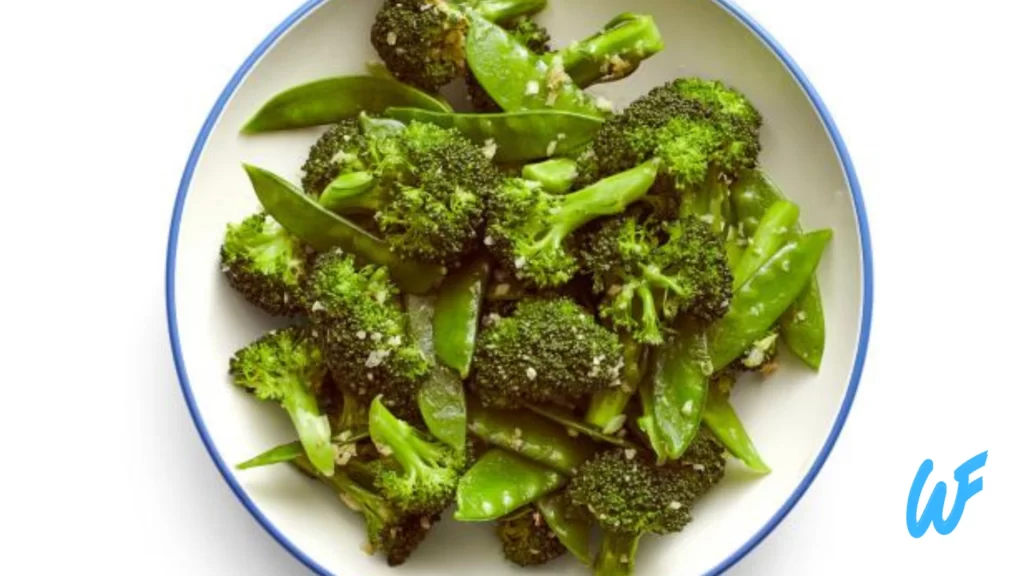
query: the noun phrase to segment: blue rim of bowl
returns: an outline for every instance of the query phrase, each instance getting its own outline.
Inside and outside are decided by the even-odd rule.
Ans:
[[[748,14],[728,0],[712,0],[740,21],[770,48],[796,79],[816,109],[836,148],[852,193],[861,243],[863,286],[861,325],[857,352],[847,391],[838,416],[821,451],[815,460],[809,472],[782,506],[759,531],[737,550],[710,571],[706,576],[716,576],[723,573],[742,559],[762,542],[794,508],[816,478],[827,460],[846,422],[858,389],[869,343],[873,306],[873,260],[867,216],[860,187],[851,158],[837,127],[820,96],[795,61],[769,33]],[[239,500],[270,535],[298,560],[319,575],[334,576],[291,542],[261,511],[245,492],[215,446],[196,403],[181,353],[177,323],[175,293],[175,268],[178,236],[184,203],[194,171],[210,134],[226,105],[247,74],[274,43],[297,23],[328,0],[308,0],[272,31],[241,65],[219,97],[203,125],[188,159],[179,187],[172,216],[166,262],[166,308],[170,341],[179,382],[190,413],[207,450],[223,477]]]

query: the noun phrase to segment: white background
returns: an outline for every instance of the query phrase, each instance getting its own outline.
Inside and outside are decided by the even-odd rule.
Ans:
[[[0,9],[0,144],[5,174],[0,180],[3,328],[3,407],[0,418],[5,457],[0,460],[0,574],[305,574],[304,570],[256,524],[234,498],[208,458],[185,409],[170,359],[163,304],[164,254],[173,198],[188,152],[207,112],[237,66],[269,31],[297,6],[297,0],[56,1],[3,3]],[[1021,513],[1021,345],[1020,263],[1024,190],[1018,173],[1023,153],[1020,8],[1011,2],[743,0],[741,4],[789,50],[819,90],[846,139],[863,185],[875,248],[875,317],[869,358],[852,416],[820,478],[783,525],[732,573],[806,575],[877,572],[1006,573],[1019,569],[1016,515]],[[972,500],[956,533],[911,539],[903,522],[908,487],[923,458],[936,459],[936,477],[951,480],[951,469],[982,450],[990,450],[983,492]]]

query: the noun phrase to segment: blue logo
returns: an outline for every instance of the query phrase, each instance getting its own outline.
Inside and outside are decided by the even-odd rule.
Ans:
[[[942,518],[947,489],[945,482],[938,482],[930,496],[921,517],[917,519],[916,514],[924,484],[934,467],[932,460],[927,459],[922,463],[912,484],[907,502],[906,517],[907,528],[913,539],[921,538],[928,530],[929,525],[934,525],[935,531],[941,535],[948,535],[956,528],[962,517],[967,501],[984,489],[982,476],[970,481],[970,475],[986,465],[988,451],[984,451],[966,461],[955,470],[954,477],[958,485],[953,505],[948,517]]]

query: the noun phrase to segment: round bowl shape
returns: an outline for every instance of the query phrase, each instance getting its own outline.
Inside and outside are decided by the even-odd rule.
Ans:
[[[621,106],[658,84],[685,74],[720,79],[744,92],[765,116],[763,166],[786,195],[800,205],[804,228],[832,227],[835,236],[818,271],[826,311],[828,340],[822,367],[817,374],[790,357],[768,382],[739,386],[734,405],[773,473],[759,479],[735,464],[720,487],[698,504],[692,524],[681,534],[643,539],[637,565],[638,574],[718,574],[740,559],[776,526],[800,498],[824,462],[851,407],[866,351],[870,325],[872,277],[868,228],[856,178],[842,142],[822,103],[795,65],[767,33],[731,4],[710,0],[558,0],[538,19],[550,28],[558,46],[588,35],[621,11],[652,13],[665,37],[665,50],[645,63],[630,79],[591,89]],[[324,489],[284,466],[238,472],[233,466],[270,447],[294,439],[288,420],[276,406],[261,404],[230,385],[226,372],[229,355],[279,322],[257,312],[230,289],[218,270],[218,251],[226,223],[240,219],[260,208],[240,163],[247,162],[270,169],[297,183],[307,149],[322,130],[314,129],[247,137],[239,136],[239,128],[262,103],[281,89],[325,76],[362,73],[366,62],[377,59],[368,39],[368,28],[379,2],[344,0],[313,0],[300,8],[262,43],[233,78],[206,122],[186,167],[173,217],[167,263],[167,308],[172,347],[184,395],[210,455],[240,499],[270,533],[297,558],[318,573],[367,576],[393,574],[380,556],[368,557],[358,550],[366,538],[360,519]],[[398,574],[519,574],[521,570],[503,561],[491,527],[461,524],[446,518]],[[568,555],[537,573],[588,574],[588,569]]]

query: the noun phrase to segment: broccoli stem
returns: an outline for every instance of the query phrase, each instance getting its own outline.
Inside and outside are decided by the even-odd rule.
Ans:
[[[413,473],[429,473],[428,467],[421,456],[422,441],[417,436],[417,431],[407,423],[396,417],[387,409],[378,397],[371,405],[369,416],[371,437],[375,443],[385,445],[390,448],[395,458],[405,471]]]
[[[564,238],[585,224],[599,217],[618,214],[635,201],[645,196],[657,175],[658,161],[650,161],[630,170],[613,175],[579,191],[563,196],[564,201],[557,210],[555,232],[557,237]]]
[[[494,23],[501,24],[516,17],[532,15],[540,12],[546,8],[548,0],[478,0],[474,1],[464,2],[465,6],[474,10],[487,20]]]
[[[323,474],[328,476],[334,473],[335,456],[333,447],[331,443],[331,431],[328,417],[321,414],[315,397],[311,393],[291,394],[281,402],[282,406],[289,416],[297,433],[306,453],[317,470]],[[301,389],[306,390],[303,385]]]
[[[633,397],[643,377],[643,371],[645,346],[636,341],[627,332],[622,332],[619,337],[623,345],[625,367],[621,386],[603,389],[592,396],[585,419],[587,423],[604,430],[620,416],[625,412],[626,408]]]
[[[381,526],[392,525],[396,522],[398,517],[387,501],[378,495],[365,488],[339,469],[330,478],[318,473],[306,457],[301,456],[291,461],[293,465],[304,473],[319,480],[334,491],[345,504],[366,516],[368,520],[379,522]]]
[[[641,319],[642,329],[642,340],[645,342],[659,342],[662,340],[659,319],[658,307],[655,300],[654,295],[648,284],[639,286],[638,291],[641,299],[642,307],[642,315]]]
[[[361,171],[339,175],[320,195],[319,202],[324,208],[341,215],[363,212],[375,212],[381,207],[382,203],[380,196],[376,189],[376,179],[368,172]]]
[[[652,265],[648,265],[643,267],[642,271],[644,279],[649,286],[655,286],[671,292],[681,297],[686,297],[687,293],[677,281],[664,274],[658,267]]]
[[[640,534],[622,533],[606,531],[603,535],[599,552],[594,565],[594,576],[633,576],[635,568],[635,560],[640,540]]]
[[[664,45],[661,35],[652,17],[646,15],[624,14],[611,21],[598,33],[580,42],[575,43],[559,52],[561,56],[565,70],[578,86],[585,87],[596,83],[621,79],[633,73],[645,59],[662,50]]]

